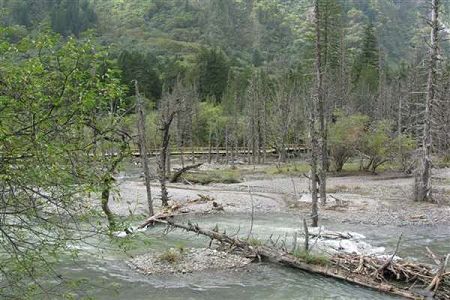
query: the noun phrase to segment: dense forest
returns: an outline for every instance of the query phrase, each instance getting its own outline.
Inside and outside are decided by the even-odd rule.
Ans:
[[[450,1],[440,0],[0,0],[0,297],[21,298],[77,297],[67,291],[84,284],[60,280],[54,268],[63,256],[77,256],[79,251],[73,245],[94,234],[112,236],[114,232],[128,226],[132,220],[114,212],[111,199],[120,198],[119,175],[130,161],[139,167],[145,182],[145,208],[148,216],[172,207],[171,184],[183,179],[185,184],[203,183],[192,170],[204,163],[228,166],[216,179],[201,178],[208,182],[230,183],[246,181],[235,177],[240,164],[277,169],[273,174],[288,175],[297,194],[293,174],[307,181],[311,200],[309,220],[317,228],[321,209],[331,201],[326,177],[349,173],[348,166],[371,176],[389,170],[413,180],[406,198],[431,205],[448,205],[448,188],[434,189],[432,185],[433,169],[449,167],[450,160]],[[52,272],[65,288],[53,290],[48,278]],[[151,198],[156,185],[159,192],[160,203]],[[253,195],[248,184],[251,199],[253,227]]]
[[[304,100],[292,101],[276,93],[287,93],[296,98],[307,99],[314,81],[314,34],[312,5],[310,1],[109,1],[22,1],[2,0],[3,39],[14,44],[23,39],[34,39],[43,34],[52,32],[62,35],[63,40],[73,36],[82,43],[89,39],[103,49],[105,58],[117,72],[126,94],[122,108],[130,110],[135,92],[132,81],[137,80],[146,105],[150,109],[157,107],[165,94],[171,92],[177,81],[188,87],[194,87],[197,103],[188,109],[201,111],[192,115],[192,144],[205,145],[211,142],[223,146],[227,138],[241,145],[249,142],[247,136],[251,130],[261,131],[260,141],[251,142],[269,147],[296,142],[306,136]],[[402,133],[418,141],[421,134],[420,104],[426,99],[421,92],[425,89],[428,29],[423,17],[428,15],[426,4],[421,1],[323,1],[321,32],[323,65],[326,71],[327,116],[337,113],[346,116],[360,113],[367,116],[372,127],[383,120],[391,123],[390,133],[397,135]],[[279,114],[286,116],[287,128],[281,135],[271,123],[278,123]],[[436,145],[442,149],[448,148],[448,137],[444,135],[436,138]],[[441,68],[443,96],[448,69],[444,59]],[[449,108],[443,107],[440,126],[449,126],[445,116]],[[446,33],[446,14],[442,13],[441,22]],[[230,126],[232,117],[236,119],[234,128],[225,128]],[[443,56],[448,45],[444,42],[441,46]]]

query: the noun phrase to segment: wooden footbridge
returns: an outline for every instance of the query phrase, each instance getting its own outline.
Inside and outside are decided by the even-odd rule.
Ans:
[[[218,156],[216,155],[224,156],[232,154],[242,156],[249,155],[253,155],[253,150],[245,147],[232,148],[218,147],[185,147],[181,148],[177,147],[170,150],[170,156],[189,155],[202,156],[211,155]],[[286,154],[296,155],[302,153],[307,153],[310,149],[304,144],[290,144],[285,147]],[[280,151],[274,147],[269,147],[264,150],[262,149],[258,152],[262,155],[266,154],[271,155],[277,155]],[[160,154],[160,149],[154,148],[148,151],[148,156],[156,156]],[[136,149],[132,149],[132,155],[136,157],[140,157],[140,152]]]

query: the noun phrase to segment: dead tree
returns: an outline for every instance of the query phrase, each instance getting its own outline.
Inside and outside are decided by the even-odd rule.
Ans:
[[[317,118],[315,112],[313,108],[310,114],[310,122],[309,126],[310,134],[311,152],[310,169],[311,167],[310,173],[311,191],[312,205],[312,209],[311,214],[312,222],[311,227],[318,227],[318,183],[319,185],[318,178],[319,178],[318,173],[318,160],[319,144],[317,138],[317,132],[316,128]]]
[[[141,160],[144,171],[144,175],[147,197],[147,203],[150,217],[154,214],[153,207],[153,202],[151,192],[151,186],[150,184],[151,180],[149,166],[149,162],[148,158],[146,137],[145,122],[145,114],[140,93],[139,94],[138,83],[136,79],[135,82],[136,110],[137,117],[138,137],[138,142]]]
[[[169,156],[170,134],[171,126],[175,118],[176,114],[184,110],[185,100],[189,95],[190,90],[186,89],[179,80],[171,93],[166,93],[161,100],[159,129],[162,136],[160,154],[158,165],[159,173],[159,179],[161,187],[161,197],[162,205],[167,207],[169,198],[166,184],[168,172],[168,165],[170,169],[168,162]]]
[[[250,80],[246,95],[246,112],[248,117],[247,130],[247,139],[249,163],[261,163],[263,157],[261,155],[266,143],[266,117],[267,111],[265,93],[263,79],[263,74],[260,70],[255,71]]]
[[[287,161],[287,147],[289,135],[292,131],[294,121],[294,108],[295,101],[299,98],[298,89],[295,82],[290,82],[288,75],[283,75],[277,82],[275,91],[273,95],[271,116],[272,117],[271,132],[272,138],[278,153],[278,160],[283,163]]]
[[[439,0],[432,0],[431,16],[431,20],[430,24],[431,28],[430,53],[428,69],[427,91],[424,116],[424,122],[422,146],[422,159],[420,169],[420,173],[416,175],[415,188],[415,201],[433,201],[432,194],[432,185],[431,181],[432,173],[432,160],[431,156],[432,146],[432,133],[431,129],[433,105],[435,101],[437,78],[437,72],[438,52],[439,46],[438,42],[439,24],[438,16],[439,10]]]
[[[316,59],[315,63],[316,73],[316,83],[314,95],[311,97],[312,101],[311,106],[309,126],[309,130],[311,146],[311,162],[310,160],[311,172],[310,176],[311,184],[312,209],[311,213],[312,227],[318,227],[318,192],[319,183],[317,179],[319,178],[318,161],[320,155],[321,149],[318,137],[319,137],[319,133],[317,131],[318,115],[317,111],[320,103],[321,91],[321,83],[322,79],[321,70],[320,37],[320,25],[319,21],[320,17],[319,12],[319,5],[318,0],[315,0],[314,12],[315,16],[316,34]]]
[[[160,125],[159,129],[162,135],[162,142],[160,152],[160,156],[158,164],[159,172],[159,179],[161,187],[161,199],[163,207],[167,207],[169,198],[166,184],[167,178],[167,161],[170,139],[170,128],[176,114],[176,110],[171,108],[169,102],[164,104],[165,107],[161,109]],[[177,98],[176,101],[180,101]]]
[[[321,20],[319,4],[319,0],[315,0],[314,10],[316,35],[316,59],[315,63],[316,75],[316,97],[320,130],[319,128],[320,140],[319,144],[320,146],[320,160],[321,162],[319,170],[319,176],[320,180],[319,187],[321,203],[322,205],[326,204],[326,170],[328,169],[327,154],[327,132],[325,118],[325,111],[323,85],[322,63],[321,34],[320,22]]]

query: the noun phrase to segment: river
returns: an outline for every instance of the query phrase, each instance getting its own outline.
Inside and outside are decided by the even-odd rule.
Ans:
[[[59,266],[58,270],[68,279],[82,279],[86,282],[78,288],[77,296],[89,296],[98,299],[265,299],[395,299],[388,295],[342,282],[269,263],[255,263],[243,269],[214,271],[189,274],[157,275],[146,276],[132,270],[126,263],[127,257],[150,251],[163,251],[168,248],[182,245],[184,247],[204,247],[209,243],[205,238],[179,231],[174,231],[165,236],[163,226],[134,235],[130,242],[126,254],[110,244],[109,238],[105,237],[82,246],[79,258],[75,261],[68,260]],[[347,224],[334,224],[328,221],[325,225],[332,229],[357,231],[367,236],[367,241],[378,246],[385,246],[389,252],[395,245],[400,232],[404,232],[399,254],[407,257],[424,259],[424,245],[432,247],[436,251],[443,253],[450,252],[450,238],[448,234],[448,227],[429,226],[417,227],[388,227],[378,228],[371,226],[358,226]],[[255,215],[252,235],[261,239],[266,239],[272,234],[283,238],[286,232],[289,238],[300,225],[300,219],[294,215],[278,213],[274,214]],[[243,214],[225,215],[205,215],[195,219],[202,227],[211,228],[218,224],[221,230],[226,229],[228,233],[236,232],[240,227],[240,234],[247,235],[250,225],[250,216]]]

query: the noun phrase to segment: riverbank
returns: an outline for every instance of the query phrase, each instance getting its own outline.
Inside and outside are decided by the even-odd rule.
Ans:
[[[450,225],[450,168],[435,170],[435,189],[440,192],[436,194],[440,204],[420,203],[412,201],[413,179],[391,171],[377,175],[367,174],[359,174],[354,176],[334,177],[330,176],[327,181],[328,205],[320,207],[320,218],[326,220],[334,220],[341,223],[376,225],[395,225],[400,226],[415,225]],[[284,212],[303,216],[308,219],[311,204],[309,194],[308,179],[304,177],[294,177],[283,175],[265,175],[260,173],[261,165],[256,170],[255,175],[248,171],[248,166],[239,166],[246,169],[247,175],[243,177],[243,182],[231,184],[218,184],[202,185],[177,183],[168,185],[169,195],[173,204],[178,204],[185,207],[186,212],[195,213],[211,212],[210,203],[195,200],[202,196],[212,199],[223,208],[223,213],[249,213],[253,211],[260,214],[279,212]],[[131,213],[141,215],[146,215],[145,188],[141,179],[137,176],[132,178],[122,178],[119,182],[119,189],[121,201],[111,201],[111,208],[116,215],[126,216]],[[155,206],[159,210],[159,185],[155,181],[152,185]]]

